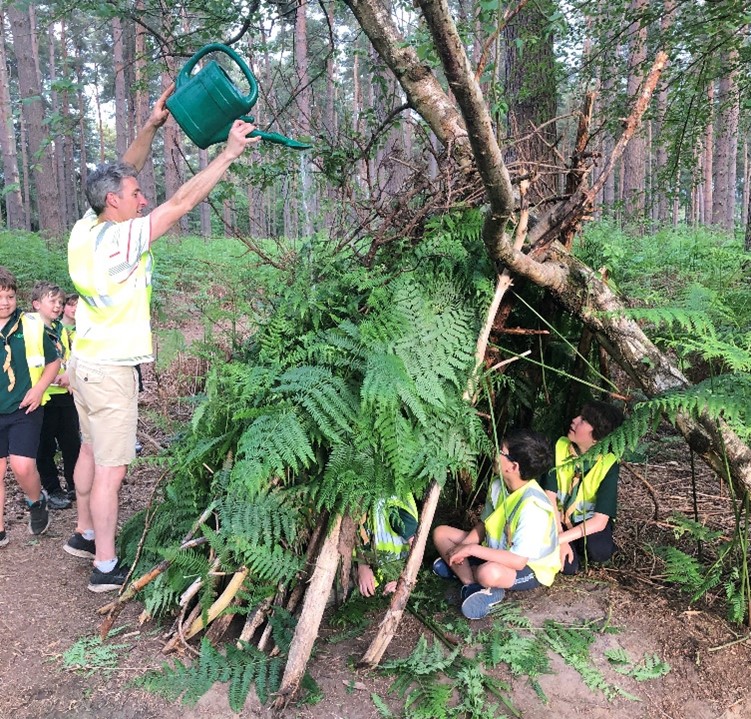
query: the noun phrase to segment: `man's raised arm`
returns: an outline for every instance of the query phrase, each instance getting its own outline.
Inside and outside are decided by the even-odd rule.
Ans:
[[[162,94],[155,104],[149,118],[122,157],[122,161],[131,165],[139,172],[143,167],[151,151],[151,146],[157,131],[167,120],[169,113],[165,103],[174,90],[174,84],[171,84]]]

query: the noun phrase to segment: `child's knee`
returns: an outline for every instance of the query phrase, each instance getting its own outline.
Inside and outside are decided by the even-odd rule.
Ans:
[[[495,562],[485,562],[475,568],[475,577],[478,583],[486,587],[507,588],[512,585],[516,575],[515,570]]]

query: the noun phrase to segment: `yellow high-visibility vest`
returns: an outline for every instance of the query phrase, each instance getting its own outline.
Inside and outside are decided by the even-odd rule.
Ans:
[[[497,508],[485,521],[486,538],[484,544],[495,549],[510,549],[524,507],[532,504],[544,510],[547,515],[545,525],[540,527],[540,556],[528,558],[528,565],[539,582],[546,586],[550,586],[561,567],[557,528],[554,509],[547,496],[535,480],[530,480],[522,487],[509,494]]]
[[[568,527],[591,518],[594,513],[597,492],[603,480],[616,461],[615,455],[611,453],[600,455],[588,472],[579,478],[577,474],[577,456],[572,453],[572,443],[567,437],[561,437],[556,444],[555,451],[556,473],[558,486],[557,493],[558,508]]]
[[[109,364],[135,364],[153,359],[152,337],[150,317],[152,255],[148,251],[125,282],[114,282],[107,271],[98,266],[95,260],[97,246],[106,241],[107,233],[116,223],[100,222],[91,209],[75,225],[71,233],[68,248],[69,273],[79,297],[76,313],[76,331],[75,356],[87,361]]]

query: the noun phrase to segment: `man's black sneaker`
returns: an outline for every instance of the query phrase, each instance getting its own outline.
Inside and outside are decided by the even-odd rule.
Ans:
[[[5,546],[9,543],[9,539],[6,534],[5,530],[0,530],[0,547],[4,547]]]
[[[113,570],[105,573],[95,567],[92,572],[88,586],[89,591],[96,593],[119,590],[125,582],[129,572],[128,568],[118,562]]]
[[[80,533],[76,531],[69,539],[63,548],[66,552],[74,556],[82,558],[91,559],[95,559],[95,540],[88,540]]]
[[[71,501],[63,490],[57,490],[48,495],[48,507],[54,510],[58,510],[70,508],[72,505]]]
[[[65,494],[67,497],[71,502],[75,502],[77,498],[75,489],[74,488],[70,488],[65,491]]]
[[[39,535],[45,532],[49,525],[49,515],[47,507],[47,497],[46,493],[43,489],[39,500],[29,505],[29,532],[34,535]]]

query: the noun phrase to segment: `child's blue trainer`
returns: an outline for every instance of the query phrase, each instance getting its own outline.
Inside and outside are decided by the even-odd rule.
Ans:
[[[470,596],[470,595],[482,590],[484,588],[481,584],[477,583],[470,583],[472,584],[462,586],[460,593],[461,601],[462,602]]]
[[[463,601],[461,607],[462,612],[465,617],[472,620],[481,619],[485,617],[490,611],[492,607],[500,603],[503,599],[505,595],[505,590],[500,588],[482,588],[469,594]]]
[[[458,580],[458,578],[445,561],[440,556],[432,563],[432,570],[434,574],[443,579],[452,580]]]

